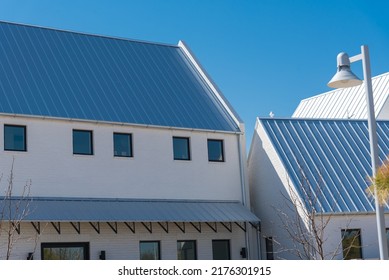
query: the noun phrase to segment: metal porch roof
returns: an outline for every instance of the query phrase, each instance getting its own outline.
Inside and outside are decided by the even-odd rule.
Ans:
[[[374,202],[366,193],[368,175],[371,175],[370,151],[367,121],[357,120],[338,120],[286,119],[259,119],[265,130],[288,173],[288,175],[302,197],[303,189],[308,186],[317,199],[316,210],[329,213],[349,212],[370,212],[375,210]],[[377,121],[377,127],[379,150],[379,155],[381,162],[389,155],[389,121]],[[306,178],[305,187],[303,187],[302,178]]]
[[[4,22],[0,22],[0,105],[0,113],[6,114],[70,119],[183,128],[239,132],[238,126],[180,46],[152,43],[71,32]]]
[[[233,201],[211,201],[189,200],[152,200],[130,199],[96,199],[74,198],[53,198],[35,197],[24,200],[17,197],[8,200],[1,199],[0,208],[6,211],[8,207],[4,207],[9,201],[13,207],[17,207],[18,203],[22,206],[18,209],[27,209],[27,215],[22,219],[25,221],[46,222],[50,221],[61,222],[246,222],[256,222],[260,220],[239,202]],[[18,211],[12,211],[17,215]]]
[[[366,99],[365,86],[363,83],[362,85],[353,87],[333,90],[325,93],[302,100],[291,117],[298,118],[315,118],[344,119],[367,119]],[[389,72],[372,78],[373,95],[376,117],[379,117],[382,109],[389,98]]]

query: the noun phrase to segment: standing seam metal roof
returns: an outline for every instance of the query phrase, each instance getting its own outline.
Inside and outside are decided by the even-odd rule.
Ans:
[[[153,200],[131,199],[105,199],[71,198],[33,197],[23,199],[19,197],[14,197],[11,199],[5,199],[0,196],[0,209],[4,209],[4,217],[8,217],[9,213],[7,211],[11,205],[13,215],[22,215],[21,211],[14,210],[18,207],[26,210],[26,216],[21,218],[25,221],[90,222],[107,222],[111,221],[122,222],[247,222],[259,222],[258,218],[239,202],[235,201],[212,201],[190,200]]]
[[[91,35],[4,22],[0,22],[0,99],[0,112],[6,114],[25,115],[145,125],[238,132],[238,126],[197,71],[181,48],[176,46]]]
[[[371,173],[370,151],[367,121],[358,120],[298,119],[259,119],[285,167],[291,180],[302,198],[304,198],[303,192],[307,190],[313,193],[317,201],[315,209],[320,212],[331,213],[350,212],[371,212],[375,209],[374,202],[365,191],[368,185],[368,177]],[[381,162],[389,156],[389,121],[378,121],[377,126],[379,153]]]
[[[367,119],[365,86],[363,83],[362,85],[353,87],[334,90],[302,100],[291,117],[298,118],[310,118],[349,119]],[[386,102],[389,98],[389,73],[386,73],[372,78],[373,97],[376,116],[377,118],[379,116]]]

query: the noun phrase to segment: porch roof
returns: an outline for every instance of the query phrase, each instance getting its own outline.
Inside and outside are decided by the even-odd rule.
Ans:
[[[25,199],[18,197],[14,197],[10,199],[2,198],[0,202],[0,209],[4,209],[4,217],[10,217],[6,210],[11,206],[13,217],[24,221],[43,222],[49,222],[53,221],[58,222],[258,222],[259,218],[257,217],[238,201],[215,201],[193,200],[164,200],[142,199],[105,199],[83,198],[63,198],[41,197],[33,197]]]

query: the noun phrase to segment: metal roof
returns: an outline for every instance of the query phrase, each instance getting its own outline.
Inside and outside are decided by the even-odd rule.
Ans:
[[[0,113],[21,115],[110,122],[183,128],[228,131],[240,131],[236,123],[210,87],[200,74],[198,70],[180,46],[145,42],[85,34],[4,22],[0,22],[0,105]]]
[[[34,197],[26,199],[22,199],[18,196],[7,200],[0,198],[0,209],[8,210],[9,201],[14,208],[13,213],[18,216],[23,212],[14,209],[26,209],[27,215],[21,220],[26,221],[85,222],[246,222],[255,222],[260,220],[239,202],[233,201],[213,201],[191,200],[152,200],[130,199],[99,199]],[[7,213],[3,212],[6,218]]]
[[[335,90],[302,100],[293,114],[293,118],[309,118],[354,119],[367,119],[365,86],[363,83],[362,85],[349,88],[339,89]],[[389,99],[389,72],[372,78],[373,96],[376,117],[378,118],[385,104]]]
[[[374,202],[365,191],[368,185],[367,175],[371,175],[370,151],[367,121],[357,120],[337,120],[287,119],[259,119],[288,173],[288,175],[302,198],[307,197],[302,194],[308,189],[318,201],[315,207],[317,211],[330,213],[343,212],[370,212],[375,210]],[[389,121],[377,121],[377,127],[380,161],[384,160],[389,154]]]

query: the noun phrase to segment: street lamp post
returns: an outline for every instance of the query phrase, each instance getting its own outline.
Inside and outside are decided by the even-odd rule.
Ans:
[[[338,88],[343,88],[350,87],[362,84],[362,81],[355,75],[351,72],[350,63],[357,61],[362,60],[367,104],[367,112],[369,132],[372,173],[373,178],[375,177],[379,163],[378,148],[377,139],[376,122],[374,110],[374,106],[372,86],[369,51],[367,45],[361,45],[361,54],[354,56],[350,58],[346,53],[340,53],[337,57],[338,70],[337,72],[328,84],[329,87]],[[388,260],[388,250],[386,237],[384,211],[383,206],[380,205],[377,195],[377,188],[374,187],[376,214],[378,237],[378,241],[380,257],[381,260]]]

